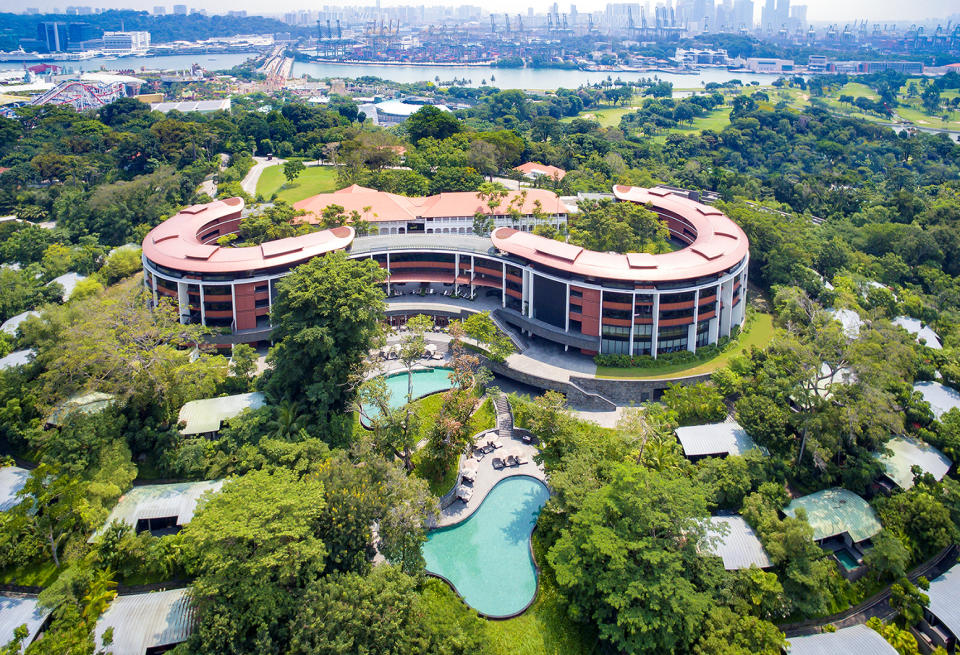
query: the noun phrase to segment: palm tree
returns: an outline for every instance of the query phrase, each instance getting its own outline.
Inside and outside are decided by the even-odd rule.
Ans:
[[[268,426],[271,436],[280,439],[290,440],[299,433],[302,428],[302,416],[300,415],[301,409],[299,403],[295,401],[286,400],[277,407],[276,413],[276,417],[269,422]]]

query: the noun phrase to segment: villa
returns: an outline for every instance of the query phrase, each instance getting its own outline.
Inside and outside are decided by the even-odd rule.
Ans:
[[[195,619],[193,609],[185,589],[117,596],[99,618],[95,630],[96,649],[108,651],[114,655],[157,655],[172,649],[176,645],[186,640],[191,634]],[[103,636],[108,628],[113,628],[113,642],[108,648],[103,643]]]
[[[0,593],[0,644],[6,645],[13,640],[15,630],[19,627],[25,625],[27,629],[27,635],[21,644],[23,651],[33,642],[44,628],[51,614],[51,610],[42,608],[39,604],[37,596],[24,594]]]
[[[32,349],[24,349],[12,352],[0,359],[0,370],[4,370],[23,366],[29,363],[35,357],[35,351]]]
[[[885,471],[884,476],[885,480],[905,490],[912,488],[914,484],[913,466],[918,466],[923,473],[930,473],[938,482],[946,475],[952,465],[951,461],[938,449],[926,443],[912,438],[899,436],[892,438],[885,446],[892,454],[888,455],[876,452],[875,457],[883,464]]]
[[[566,176],[566,171],[560,168],[535,162],[527,162],[514,168],[514,170],[521,172],[528,180],[535,180],[542,177],[546,177],[557,182],[561,181]]]
[[[692,461],[711,456],[741,455],[757,447],[745,430],[736,422],[720,423],[680,427],[675,430],[677,438],[681,445],[685,456]]]
[[[789,638],[788,655],[837,655],[841,654],[850,655],[897,655],[897,651],[877,632],[865,625],[856,625],[845,628],[841,628],[835,631]]]
[[[254,410],[261,408],[266,402],[263,394],[256,392],[190,401],[183,405],[179,413],[180,433],[185,436],[194,436],[203,435],[211,438],[215,436],[224,422],[237,416],[247,409]]]
[[[0,512],[4,512],[9,510],[19,504],[20,500],[17,496],[18,492],[24,487],[29,477],[29,472],[25,469],[13,466],[8,466],[4,467],[0,467]]]
[[[722,559],[725,570],[736,570],[754,567],[764,569],[773,565],[752,527],[741,516],[713,516],[708,521],[707,545],[703,548],[703,552],[717,556]]]
[[[960,635],[960,566],[955,565],[941,575],[930,581],[930,586],[926,593],[929,598],[929,605],[924,610],[924,618],[918,626],[920,640],[931,650],[939,645],[952,653]]]
[[[88,392],[74,395],[56,406],[46,421],[47,426],[59,427],[70,413],[76,412],[87,414],[96,414],[117,402],[114,394],[99,392]]]
[[[491,215],[496,226],[490,237],[471,235],[474,211],[485,212],[486,202],[475,193],[441,194],[421,200],[353,187],[296,203],[314,219],[325,207],[336,203],[348,211],[356,210],[377,227],[378,235],[358,237],[350,225],[248,247],[219,246],[218,238],[237,231],[244,209],[243,199],[235,198],[189,207],[151,230],[143,242],[144,283],[157,303],[162,296],[175,302],[183,322],[230,329],[210,339],[220,347],[236,343],[269,343],[271,330],[269,315],[278,280],[309,259],[341,249],[351,258],[371,258],[389,273],[384,289],[388,296],[426,291],[456,299],[470,311],[472,298],[487,305],[499,320],[528,335],[591,356],[598,353],[656,355],[714,344],[744,323],[749,255],[748,241],[742,229],[720,211],[672,190],[617,186],[612,190],[618,201],[644,204],[657,213],[681,248],[665,254],[593,252],[579,246],[532,234],[533,221],[565,222],[567,209],[553,193],[531,189],[514,204],[517,220],[507,211],[512,195]]]
[[[931,409],[935,418],[939,419],[949,410],[960,407],[960,393],[954,389],[938,382],[930,381],[925,381],[921,382],[916,382],[913,386],[914,392],[920,392],[926,402],[930,404]]]
[[[864,547],[869,545],[869,540],[881,531],[882,527],[874,511],[864,499],[851,491],[841,488],[831,488],[795,499],[783,510],[786,515],[795,518],[800,509],[804,509],[808,523],[813,529],[813,539],[823,548],[831,552],[842,574],[850,579],[856,579],[864,572],[863,561]]]
[[[155,536],[174,534],[192,520],[199,500],[206,493],[216,493],[223,486],[223,480],[150,485],[136,486],[121,497],[105,522],[104,527],[108,526],[115,521],[125,523],[137,533],[148,531]],[[88,539],[92,543],[100,533],[102,529]]]

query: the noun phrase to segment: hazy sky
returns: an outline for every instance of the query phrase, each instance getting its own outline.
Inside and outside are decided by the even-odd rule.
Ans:
[[[866,18],[872,22],[921,20],[931,18],[943,18],[960,13],[960,0],[795,0],[790,4],[806,4],[808,8],[808,19],[812,21],[844,22]],[[68,5],[87,5],[97,7],[152,9],[156,5],[166,5],[169,9],[175,2],[205,8],[210,12],[221,12],[230,9],[245,9],[252,13],[279,13],[296,9],[316,9],[326,5],[372,5],[376,0],[360,0],[353,2],[346,0],[279,0],[266,4],[259,0],[6,0],[0,4],[16,11],[28,7],[37,7],[43,10],[55,8],[62,10]],[[552,4],[552,0],[470,0],[444,2],[435,0],[381,0],[382,5],[448,5],[469,4],[500,12],[507,11],[511,13],[525,10],[528,5],[540,10]],[[580,12],[603,9],[608,0],[572,0]],[[569,9],[570,0],[559,1],[561,12]],[[754,0],[759,19],[759,8],[765,0]],[[650,0],[651,5],[657,4],[658,0]],[[633,0],[644,4],[646,0]]]

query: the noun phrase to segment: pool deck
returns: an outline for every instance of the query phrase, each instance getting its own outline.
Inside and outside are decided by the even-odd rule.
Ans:
[[[510,448],[523,453],[523,459],[526,463],[517,467],[507,467],[498,471],[493,468],[492,459],[496,456],[496,452],[485,457],[482,461],[476,462],[475,458],[471,458],[477,465],[477,478],[473,485],[474,492],[469,502],[456,500],[448,507],[441,511],[440,516],[430,528],[439,528],[451,526],[468,518],[478,509],[487,495],[497,483],[504,479],[515,476],[526,476],[533,477],[546,484],[546,477],[541,466],[532,460],[537,451],[533,445],[524,444],[519,438],[504,442],[504,450]]]

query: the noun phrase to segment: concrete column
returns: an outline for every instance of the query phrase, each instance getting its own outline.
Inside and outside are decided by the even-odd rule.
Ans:
[[[695,353],[697,347],[696,343],[698,323],[699,301],[700,290],[698,288],[695,292],[694,301],[693,322],[692,329],[688,333],[688,350]]]
[[[460,268],[459,269],[460,257],[459,252],[455,253],[454,286],[454,292],[459,294],[459,287],[458,280]]]
[[[390,273],[390,255],[389,250],[386,254],[386,266],[388,275],[387,280],[387,292],[388,298],[391,294]]]
[[[505,263],[501,263],[502,271],[502,307],[505,307],[506,303],[506,294],[507,284],[506,273],[507,269]]]
[[[570,321],[569,314],[571,310],[570,297],[570,284],[566,282],[565,287],[565,332],[569,332],[570,326]]]
[[[471,299],[475,293],[474,288],[475,264],[475,257],[471,256],[470,259],[470,285]]]
[[[721,303],[720,326],[720,336],[729,336],[732,322],[732,312],[733,278],[725,280],[721,285]]]
[[[236,300],[235,287],[235,283],[231,282],[230,286],[231,290],[232,306],[232,323],[231,327],[232,331],[236,332],[237,318]]]
[[[635,291],[631,296],[630,326],[629,341],[629,354],[632,358],[634,350],[633,344],[634,344],[635,323],[636,317],[636,309],[637,295]]]
[[[205,311],[205,296],[204,285],[200,283],[199,287],[200,295],[201,321],[202,325],[206,326]]]
[[[189,320],[189,302],[188,283],[184,282],[178,282],[178,304],[181,324],[187,324]]]
[[[153,306],[155,309],[158,305],[158,293],[157,289],[158,285],[157,281],[157,277],[155,273],[150,274],[152,284],[152,288]]]
[[[657,356],[658,345],[659,317],[660,295],[658,292],[653,294],[652,324],[651,331],[651,354],[656,360]]]
[[[534,277],[535,273],[532,271],[528,271],[528,281],[529,285],[528,298],[528,306],[529,310],[528,315],[530,318],[534,318]]]

